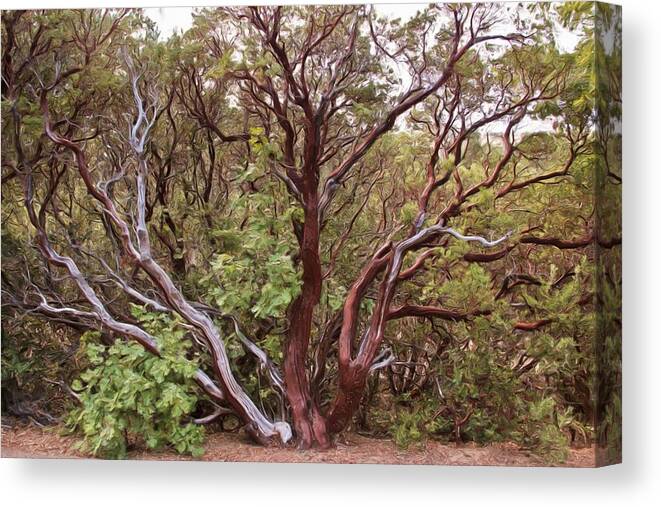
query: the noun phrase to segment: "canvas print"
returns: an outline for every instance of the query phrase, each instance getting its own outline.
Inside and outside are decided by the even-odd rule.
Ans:
[[[621,461],[621,8],[603,3],[485,3],[222,6],[203,8],[52,10],[4,10],[2,21],[2,457],[592,467]]]

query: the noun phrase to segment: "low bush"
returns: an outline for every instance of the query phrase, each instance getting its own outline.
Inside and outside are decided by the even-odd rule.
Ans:
[[[114,459],[125,458],[130,443],[142,443],[149,449],[173,448],[179,453],[198,457],[203,454],[204,429],[192,422],[191,417],[198,403],[197,388],[193,380],[197,367],[195,360],[185,358],[191,343],[185,339],[185,332],[179,324],[165,315],[148,314],[137,308],[136,313],[143,325],[157,338],[162,353],[161,357],[156,357],[137,344],[119,339],[109,346],[99,343],[97,332],[86,332],[81,341],[81,352],[90,366],[72,383],[72,388],[80,394],[80,405],[69,414],[66,427],[71,431],[81,433],[83,437],[80,447],[96,456]]]

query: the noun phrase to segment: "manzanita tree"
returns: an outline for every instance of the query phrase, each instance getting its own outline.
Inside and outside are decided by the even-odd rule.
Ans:
[[[326,448],[371,403],[375,379],[388,378],[392,394],[441,392],[440,407],[428,415],[448,421],[458,442],[464,430],[480,436],[495,431],[483,418],[507,419],[503,386],[522,386],[525,378],[552,363],[542,374],[576,382],[582,376],[590,411],[590,321],[581,309],[593,305],[592,273],[585,266],[596,245],[608,251],[621,243],[615,228],[595,225],[595,159],[613,151],[615,133],[601,129],[595,138],[593,71],[585,60],[590,49],[585,41],[568,50],[556,40],[559,25],[572,23],[583,40],[592,41],[591,12],[571,5],[559,11],[540,5],[454,4],[432,5],[406,21],[383,17],[371,6],[217,8],[200,10],[190,31],[163,40],[139,10],[10,12],[3,13],[3,242],[14,240],[22,261],[3,270],[3,304],[14,320],[31,314],[81,330],[98,330],[105,341],[132,340],[159,357],[163,341],[131,313],[131,305],[175,318],[196,349],[198,369],[192,375],[214,410],[197,421],[207,423],[232,412],[256,441]],[[440,385],[449,377],[471,389],[444,397]],[[619,169],[606,163],[605,189],[620,185]],[[541,393],[561,389],[549,382],[533,386]],[[541,395],[540,415],[556,406]],[[486,405],[480,390],[503,402]],[[492,384],[480,380],[493,370]]]

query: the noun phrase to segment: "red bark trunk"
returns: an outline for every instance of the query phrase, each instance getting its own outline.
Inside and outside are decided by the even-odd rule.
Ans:
[[[285,348],[285,357],[283,365],[287,397],[291,407],[294,426],[300,447],[305,448],[317,447],[328,448],[331,444],[325,421],[311,393],[309,377],[306,362],[314,310],[319,302],[322,280],[319,252],[319,225],[316,201],[316,192],[310,192],[305,211],[305,218],[301,243],[301,258],[303,266],[303,281],[301,293],[290,308],[290,327],[288,341]]]
[[[328,430],[332,434],[338,433],[347,427],[358,408],[365,389],[369,367],[366,368],[362,367],[354,368],[346,375],[340,379],[336,396],[333,402],[332,408],[327,417]]]

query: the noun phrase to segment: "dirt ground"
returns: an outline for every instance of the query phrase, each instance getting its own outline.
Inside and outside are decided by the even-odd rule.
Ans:
[[[316,463],[453,465],[544,466],[544,462],[513,444],[496,444],[482,447],[470,444],[458,446],[429,441],[422,445],[403,450],[390,441],[374,439],[352,434],[329,451],[302,451],[290,448],[264,448],[250,443],[241,435],[230,433],[216,433],[207,436],[206,451],[201,460],[231,462]],[[32,425],[3,424],[1,438],[1,458],[89,458],[81,452],[73,449],[76,439],[59,435],[56,427],[43,429]],[[594,448],[571,449],[568,461],[560,466],[571,467],[594,467]],[[150,460],[188,460],[192,459],[169,451],[159,452],[136,450],[129,453],[129,459]]]

